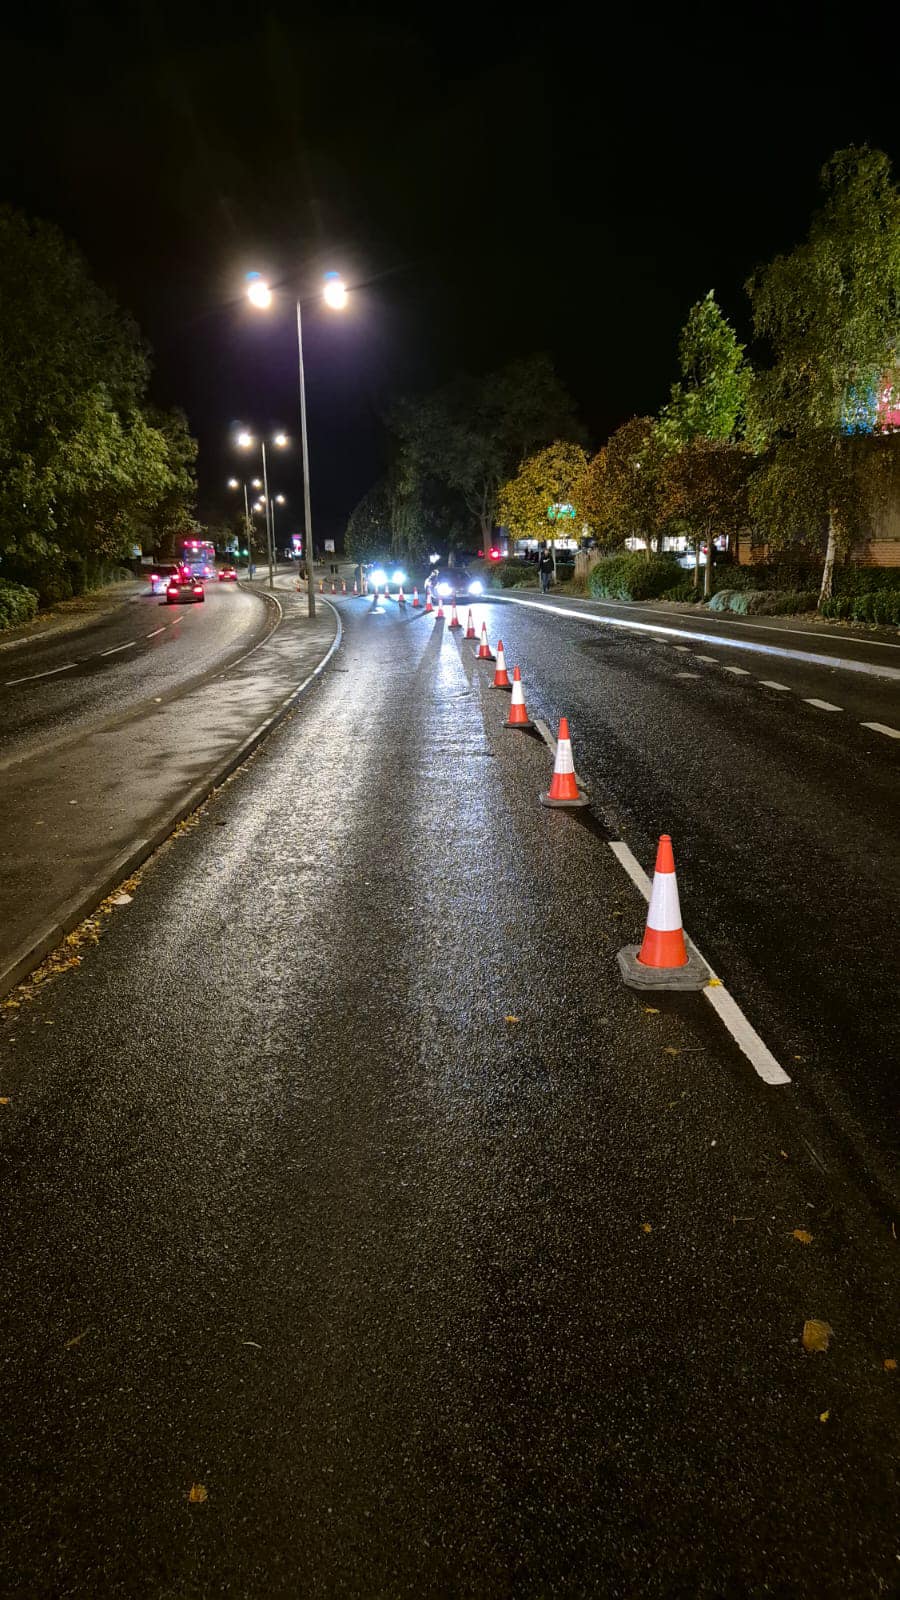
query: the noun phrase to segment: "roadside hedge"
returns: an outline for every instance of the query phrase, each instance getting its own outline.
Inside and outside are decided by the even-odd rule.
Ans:
[[[0,631],[26,623],[33,619],[38,609],[38,592],[27,586],[0,580]]]
[[[504,588],[510,588],[528,586],[537,586],[537,569],[535,564],[516,561],[507,561],[491,566],[491,578]]]
[[[838,594],[823,603],[820,613],[827,618],[875,623],[883,625],[900,625],[900,586],[893,589],[878,587],[869,591],[855,594]]]
[[[710,599],[708,609],[721,612],[728,611],[740,615],[789,615],[815,611],[817,602],[817,592],[810,589],[767,590],[753,589],[733,589],[719,589]]]
[[[642,600],[661,597],[667,590],[681,584],[683,577],[682,569],[674,559],[664,556],[654,556],[649,559],[641,552],[626,552],[599,560],[591,569],[589,576],[589,590],[592,596],[599,598],[613,598],[625,600]]]
[[[686,578],[664,591],[660,597],[665,600],[679,602],[700,602],[703,598],[702,590],[695,585],[692,578]]]

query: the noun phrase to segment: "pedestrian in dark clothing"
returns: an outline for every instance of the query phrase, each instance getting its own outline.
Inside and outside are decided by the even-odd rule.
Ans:
[[[553,572],[553,559],[551,553],[545,548],[541,553],[538,563],[538,567],[541,591],[546,594],[549,590]]]

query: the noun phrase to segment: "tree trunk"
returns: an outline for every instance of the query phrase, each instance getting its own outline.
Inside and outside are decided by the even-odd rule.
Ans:
[[[694,554],[694,588],[700,588],[700,541],[699,538],[695,541]]]
[[[832,597],[833,575],[837,546],[837,538],[833,511],[829,510],[829,514],[827,546],[817,609],[821,609],[824,602]]]
[[[712,592],[712,572],[713,550],[713,540],[711,535],[707,536],[707,558],[704,576],[704,581],[703,588],[704,598],[708,600]]]

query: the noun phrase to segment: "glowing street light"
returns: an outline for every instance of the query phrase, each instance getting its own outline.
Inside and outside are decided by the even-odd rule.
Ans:
[[[307,573],[308,611],[310,618],[315,617],[316,611],[313,577],[313,541],[312,537],[309,459],[302,329],[301,302],[297,296],[296,305],[302,458],[304,497],[304,546]],[[332,271],[325,275],[322,290],[324,302],[331,310],[342,310],[346,305],[349,293],[339,273]],[[247,273],[247,294],[252,305],[259,309],[268,309],[272,301],[272,290],[259,273]],[[286,444],[288,439],[283,435],[276,435],[274,443]]]
[[[340,310],[345,307],[347,300],[347,290],[338,272],[331,271],[326,274],[323,290],[323,297],[326,303],[331,309]]]
[[[228,480],[228,484],[227,486],[231,489],[236,489],[240,486],[238,478],[233,477]]]
[[[268,309],[272,300],[272,292],[269,286],[258,272],[247,273],[247,296],[253,306],[259,309]]]
[[[275,557],[274,526],[270,510],[271,504],[268,491],[267,472],[266,441],[264,437],[259,437],[263,473],[262,480],[258,478],[252,480],[252,486],[257,489],[262,488],[264,493],[253,509],[265,510],[270,589],[274,589],[274,561]],[[236,436],[236,442],[241,448],[248,449],[253,447],[256,442],[254,435],[247,430],[241,429]],[[273,436],[271,442],[280,447],[286,446],[288,442],[287,436],[280,432]]]

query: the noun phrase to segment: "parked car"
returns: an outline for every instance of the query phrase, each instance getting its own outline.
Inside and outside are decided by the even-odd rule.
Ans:
[[[171,579],[166,589],[166,603],[171,604],[204,602],[205,598],[205,590],[201,580],[191,575],[179,575]]]

